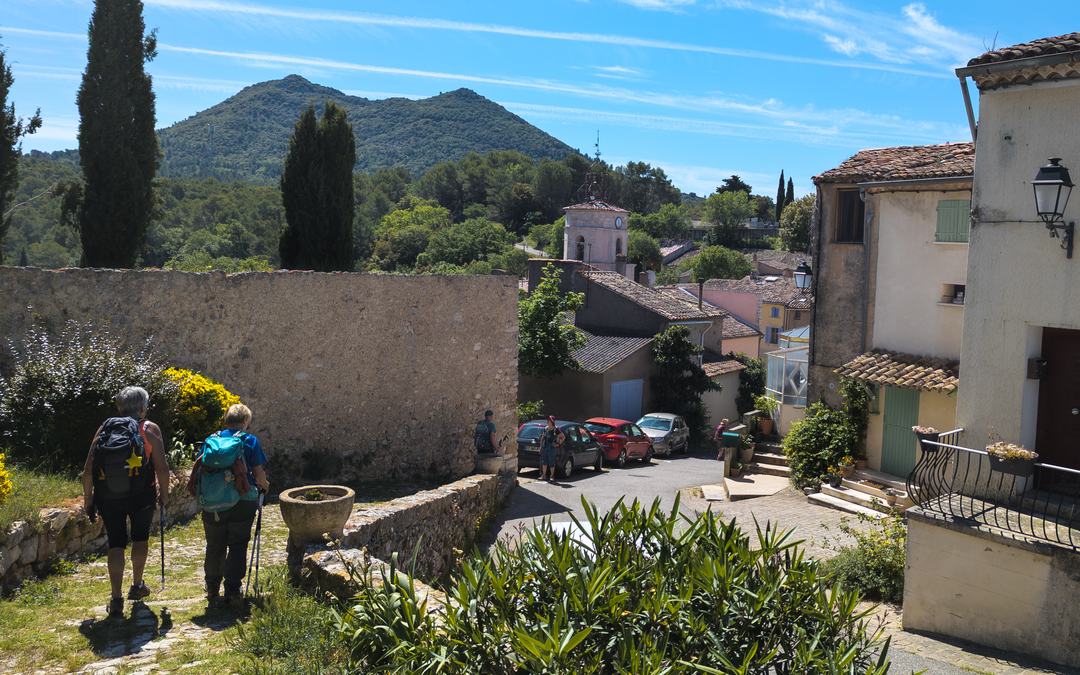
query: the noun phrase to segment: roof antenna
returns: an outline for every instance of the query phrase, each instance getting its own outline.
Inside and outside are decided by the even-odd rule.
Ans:
[[[599,139],[600,137],[599,130],[597,130],[596,135],[596,141],[594,147],[594,161],[599,164],[601,160],[601,155],[599,145]]]

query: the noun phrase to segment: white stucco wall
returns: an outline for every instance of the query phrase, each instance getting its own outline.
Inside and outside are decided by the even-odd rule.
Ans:
[[[1067,80],[986,92],[981,95],[973,201],[977,219],[971,230],[962,352],[962,381],[957,412],[958,424],[965,428],[964,442],[979,445],[992,430],[1006,439],[1033,446],[1035,439],[1038,381],[1026,379],[1026,359],[1040,353],[1042,327],[1080,329],[1080,250],[1070,261],[1036,218],[1031,180],[1049,156],[1060,157],[1076,178],[1080,173],[1080,80]],[[1075,189],[1065,219],[1080,220],[1080,191]]]
[[[627,230],[629,218],[629,212],[594,209],[570,209],[565,211],[564,246],[564,259],[577,259],[577,239],[584,236],[586,246],[584,262],[595,265],[613,265],[616,261],[616,240],[621,242],[621,251],[623,256],[627,254],[628,237]],[[615,218],[622,218],[622,228],[615,228]]]
[[[956,359],[960,357],[964,310],[962,305],[941,304],[944,284],[966,284],[968,245],[963,243],[939,243],[935,241],[938,202],[942,200],[968,200],[971,189],[944,191],[890,191],[875,194],[878,239],[877,274],[872,332],[873,347],[920,355]]]
[[[710,391],[702,394],[702,402],[709,417],[709,423],[712,427],[719,424],[722,419],[737,420],[739,417],[736,404],[739,385],[739,371],[723,374],[713,380],[722,387],[720,391]]]

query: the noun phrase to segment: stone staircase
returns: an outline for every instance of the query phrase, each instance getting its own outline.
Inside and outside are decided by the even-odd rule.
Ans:
[[[785,477],[789,477],[790,471],[787,458],[780,444],[771,442],[758,442],[756,446],[752,462],[745,466],[746,473],[753,473],[766,474]]]
[[[907,494],[904,480],[895,476],[868,469],[855,470],[851,477],[844,479],[839,487],[835,488],[828,485],[822,485],[820,492],[809,495],[809,501],[828,507],[853,513],[876,517],[891,513],[901,513],[913,504]],[[894,504],[889,505],[885,489],[890,489],[897,495]]]

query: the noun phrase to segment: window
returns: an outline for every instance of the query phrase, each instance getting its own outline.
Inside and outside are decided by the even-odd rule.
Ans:
[[[869,410],[870,413],[875,415],[880,414],[880,386],[875,383],[865,383],[870,393]]]
[[[935,242],[968,242],[970,219],[970,200],[939,200],[937,208],[937,225]]]
[[[774,306],[770,310],[770,314],[771,318],[778,318],[780,315],[780,310],[779,308]]]
[[[579,236],[577,240],[576,247],[576,259],[580,261],[585,261],[585,240],[583,236]]]
[[[857,189],[843,189],[837,191],[837,209],[834,233],[834,241],[838,243],[863,243],[864,233],[864,219],[865,215],[864,204]]]
[[[966,288],[966,284],[944,284],[942,292],[942,296],[940,302],[946,304],[963,305],[965,296]]]
[[[615,253],[616,259],[622,255],[622,243],[621,239],[617,238],[615,242]]]
[[[802,316],[802,312],[798,310],[797,309],[794,313],[794,320],[801,320]]]
[[[776,344],[778,340],[779,331],[779,327],[767,327],[765,335],[766,342],[772,344]]]

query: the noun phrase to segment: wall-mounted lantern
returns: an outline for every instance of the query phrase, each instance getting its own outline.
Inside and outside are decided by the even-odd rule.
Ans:
[[[1067,259],[1072,257],[1074,222],[1064,222],[1064,214],[1073,186],[1068,169],[1060,164],[1060,158],[1050,158],[1048,164],[1040,168],[1032,183],[1034,191],[1037,212],[1049,231],[1051,237],[1058,237],[1061,230],[1061,247],[1066,250]]]
[[[808,263],[802,262],[795,270],[793,274],[796,288],[800,290],[805,290],[810,288],[812,280],[812,270]]]

